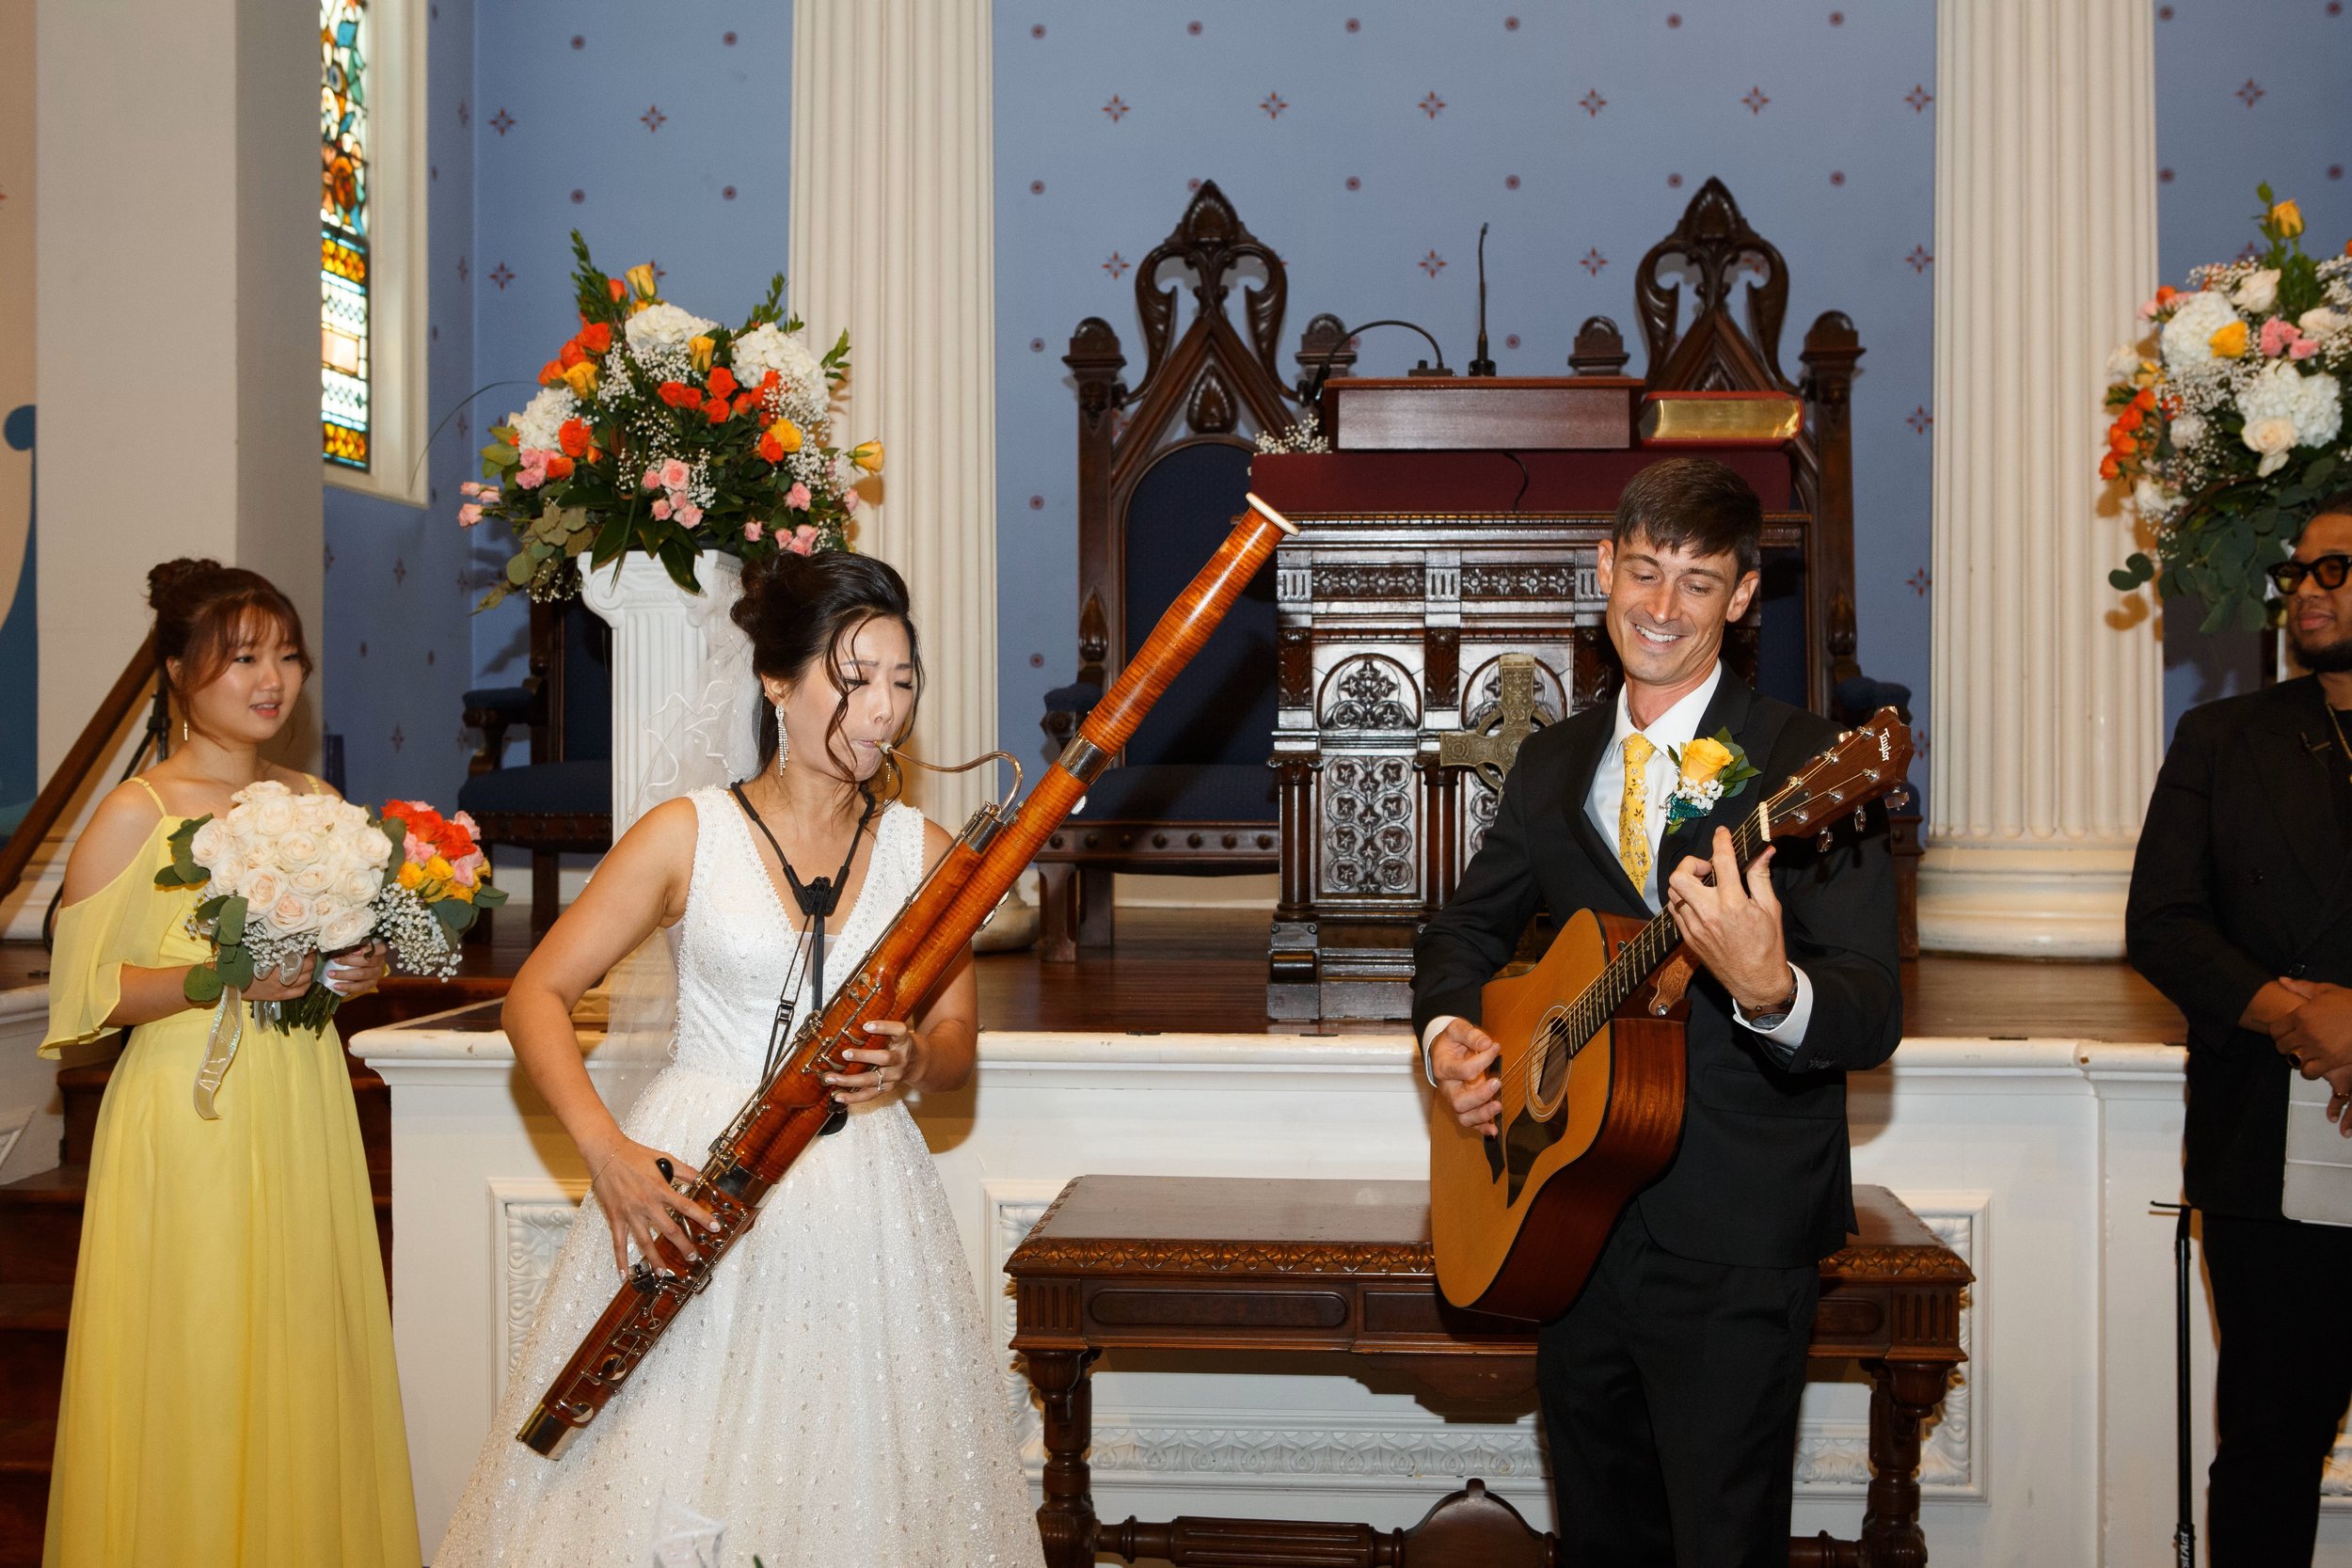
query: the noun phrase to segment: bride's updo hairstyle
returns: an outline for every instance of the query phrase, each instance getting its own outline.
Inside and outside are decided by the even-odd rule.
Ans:
[[[807,556],[783,552],[769,560],[747,562],[742,572],[742,595],[731,610],[732,619],[751,641],[754,667],[760,675],[797,687],[815,673],[820,661],[839,698],[826,732],[826,751],[844,778],[856,780],[855,757],[840,737],[847,719],[851,678],[846,667],[850,644],[862,626],[877,618],[896,619],[906,629],[916,697],[894,743],[902,743],[912,729],[925,681],[918,640],[905,581],[893,566],[873,557],[840,550]],[[759,721],[761,766],[772,765],[780,742],[774,711],[763,702]],[[874,793],[884,799],[896,799],[904,784],[896,757],[885,752]]]
[[[148,598],[154,614],[155,656],[159,678],[187,713],[186,697],[217,678],[240,651],[278,640],[294,647],[306,675],[314,669],[298,612],[286,595],[264,577],[245,568],[224,566],[211,559],[182,558],[156,564],[148,575]],[[181,667],[176,682],[170,674],[168,660],[179,660]]]

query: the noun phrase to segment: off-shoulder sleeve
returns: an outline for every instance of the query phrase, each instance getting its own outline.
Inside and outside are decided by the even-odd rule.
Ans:
[[[125,962],[152,962],[152,956],[137,953],[143,920],[156,895],[144,858],[139,858],[103,889],[59,911],[50,967],[48,1028],[39,1051],[42,1056],[57,1056],[62,1047],[93,1041],[119,1027],[105,1022],[120,1001],[120,971]]]

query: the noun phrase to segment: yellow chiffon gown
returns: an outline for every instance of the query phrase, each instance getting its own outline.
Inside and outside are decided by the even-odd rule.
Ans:
[[[99,1111],[78,1259],[47,1520],[44,1568],[417,1568],[421,1552],[370,1183],[344,1057],[335,1030],[284,1034],[251,1023],[217,1097],[218,1120],[199,1117],[191,1091],[210,1027],[211,1009],[193,1009],[131,1030]],[[107,1034],[124,964],[157,968],[206,960],[210,950],[184,929],[196,890],[154,887],[181,818],[167,813],[130,866],[108,886],[60,911],[43,1054]]]

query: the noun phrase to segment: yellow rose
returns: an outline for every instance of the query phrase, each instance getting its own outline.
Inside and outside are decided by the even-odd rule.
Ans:
[[[2281,238],[2289,238],[2300,235],[2305,226],[2298,205],[2293,198],[2278,201],[2270,210],[2268,217]]]
[[[796,452],[801,450],[803,440],[803,433],[795,423],[787,419],[780,419],[770,426],[766,434],[787,453]]]
[[[627,270],[625,275],[628,284],[641,300],[650,301],[657,298],[655,277],[651,263],[642,263]]]
[[[2235,358],[2244,356],[2249,344],[2249,329],[2244,320],[2233,320],[2212,334],[2208,341],[2208,346],[2216,356],[2225,358]]]
[[[852,449],[848,455],[852,464],[868,474],[879,473],[883,462],[883,448],[881,442],[868,440]]]
[[[594,361],[585,360],[563,372],[563,379],[578,398],[585,400],[591,396],[597,383],[597,370]]]
[[[449,895],[458,900],[470,903],[474,897],[474,888],[462,884],[453,884],[449,891]]]
[[[435,855],[426,863],[423,869],[426,875],[437,880],[453,880],[454,876],[453,869],[448,861],[442,856]]]
[[[715,340],[706,335],[697,335],[690,340],[689,344],[693,368],[699,372],[707,372],[711,366],[715,351]]]
[[[420,886],[424,879],[423,871],[412,862],[402,864],[397,876],[398,884],[405,889],[413,890]]]
[[[1732,760],[1732,752],[1719,741],[1703,736],[1694,738],[1683,751],[1680,757],[1680,778],[1684,784],[1698,784],[1713,780]]]

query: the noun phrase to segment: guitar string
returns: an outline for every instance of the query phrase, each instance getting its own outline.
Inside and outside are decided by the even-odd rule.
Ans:
[[[1670,954],[1681,937],[1671,911],[1662,911],[1620,946],[1597,977],[1565,1007],[1553,1012],[1518,1054],[1499,1061],[1503,1101],[1524,1105],[1528,1097],[1521,1069],[1532,1058],[1550,1053],[1563,1039],[1575,1041],[1565,1049],[1571,1063]],[[1744,818],[1733,835],[1733,857],[1742,875],[1771,838],[1769,824],[1788,797],[1801,790],[1803,779],[1793,779],[1778,792],[1759,801],[1756,811]],[[1521,1091],[1514,1097],[1515,1080]]]

